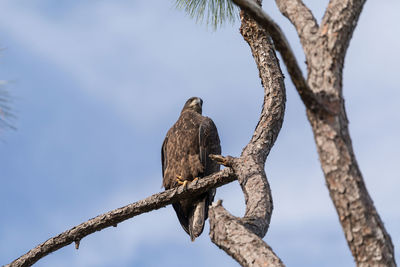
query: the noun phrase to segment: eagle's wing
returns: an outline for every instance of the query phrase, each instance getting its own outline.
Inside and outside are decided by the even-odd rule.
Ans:
[[[211,119],[204,116],[199,128],[199,155],[201,163],[203,166],[203,172],[201,176],[206,176],[215,172],[219,170],[220,166],[209,158],[209,154],[221,154],[220,140],[219,140],[217,128]],[[208,216],[208,207],[212,202],[214,198],[216,191],[215,189],[211,189],[211,190],[200,196],[200,198],[194,203],[194,207],[189,217],[189,233],[191,237],[192,241],[201,234],[203,230],[205,221]]]
[[[168,135],[167,135],[164,140],[162,145],[161,152],[162,173],[163,177],[163,186],[167,189],[169,189],[170,183],[171,185],[170,181],[166,181],[167,177],[165,177],[165,171],[167,167],[167,161],[168,163],[167,156],[168,155],[167,151]],[[178,202],[172,204],[173,207],[184,230],[189,234],[188,219],[185,215],[185,214],[180,203]]]
[[[209,117],[205,117],[199,127],[199,152],[200,160],[204,168],[203,175],[206,176],[215,172],[219,170],[220,166],[219,164],[209,158],[209,154],[215,154],[219,155],[221,152],[220,142],[217,129],[213,121]]]

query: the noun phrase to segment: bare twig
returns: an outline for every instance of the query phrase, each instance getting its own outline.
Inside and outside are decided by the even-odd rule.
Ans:
[[[185,189],[183,186],[171,189],[165,191],[151,196],[145,199],[111,211],[93,218],[58,235],[49,239],[43,243],[32,249],[24,255],[15,260],[10,264],[6,265],[7,267],[30,266],[48,254],[74,242],[79,249],[79,244],[84,237],[95,232],[111,226],[116,226],[117,224],[140,214],[155,210],[183,199],[191,197],[198,194],[202,194],[212,188],[215,188],[231,182],[235,180],[236,176],[231,169],[227,168],[219,172],[203,178],[191,183]]]
[[[228,167],[232,167],[234,163],[235,158],[234,158],[230,156],[225,156],[225,157],[220,155],[216,155],[210,154],[209,157],[213,160],[217,162],[219,164]]]

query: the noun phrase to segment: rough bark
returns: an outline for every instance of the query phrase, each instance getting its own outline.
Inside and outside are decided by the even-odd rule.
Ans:
[[[251,15],[270,35],[273,40],[276,49],[279,51],[286,66],[291,79],[297,89],[302,100],[313,111],[317,111],[321,110],[325,112],[336,114],[338,109],[331,105],[325,105],[324,100],[325,102],[324,96],[321,96],[312,92],[307,83],[299,66],[296,58],[285,35],[278,25],[263,11],[261,7],[252,0],[231,0],[237,5]]]
[[[210,211],[210,216],[216,221],[210,227],[210,234],[211,240],[223,249],[227,247],[233,248],[227,251],[227,252],[239,262],[243,266],[285,266],[282,262],[268,245],[254,233],[248,231],[246,226],[242,224],[240,219],[231,215],[222,207],[221,202],[213,203],[213,207]]]
[[[264,90],[264,101],[261,116],[252,138],[248,144],[243,150],[239,164],[234,165],[233,168],[244,191],[246,203],[246,211],[244,219],[255,217],[264,219],[268,222],[267,229],[272,211],[272,200],[269,187],[264,170],[264,165],[267,157],[279,133],[283,122],[286,98],[283,77],[273,45],[269,36],[265,30],[260,27],[254,20],[249,18],[244,12],[241,12],[241,33],[250,46],[254,58],[259,70],[259,73]],[[265,235],[267,228],[262,232]]]
[[[86,236],[95,232],[111,226],[116,227],[118,223],[126,220],[143,213],[158,209],[175,202],[195,195],[204,193],[212,188],[215,188],[231,182],[238,178],[231,169],[227,168],[219,172],[189,184],[186,188],[182,186],[164,191],[137,202],[133,203],[98,216],[68,230],[48,240],[27,252],[27,253],[5,266],[8,267],[31,266],[40,259],[52,252],[57,250],[74,242],[77,249],[79,246],[79,242]]]
[[[241,11],[241,33],[249,45],[259,70],[261,81],[264,88],[264,101],[261,116],[252,138],[241,154],[240,158],[230,158],[223,163],[231,167],[237,176],[245,197],[246,211],[243,218],[237,218],[231,215],[220,205],[216,205],[210,208],[209,214],[210,222],[210,235],[212,242],[229,254],[243,266],[283,266],[283,264],[270,248],[261,238],[265,236],[269,226],[273,206],[271,192],[264,169],[266,159],[280,131],[283,121],[285,106],[285,90],[282,73],[274,49],[271,39],[267,32],[245,13]]]
[[[308,47],[315,42],[317,32],[319,27],[317,22],[311,11],[309,10],[301,0],[276,0],[277,5],[283,15],[287,17],[294,25],[300,38],[301,44],[302,42],[303,47]]]
[[[390,236],[387,232],[367,190],[353,151],[342,93],[342,73],[344,60],[348,46],[362,9],[366,0],[331,0],[328,6],[320,27],[316,23],[309,9],[301,1],[275,0],[281,11],[295,26],[300,38],[307,59],[308,77],[307,82],[313,94],[324,95],[324,104],[336,110],[336,114],[329,114],[313,109],[306,101],[307,115],[312,127],[322,168],[325,176],[330,195],[337,211],[345,236],[354,258],[358,266],[395,266],[394,251]]]

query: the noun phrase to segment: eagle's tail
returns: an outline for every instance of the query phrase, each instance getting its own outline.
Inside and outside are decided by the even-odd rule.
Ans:
[[[194,207],[192,212],[189,217],[189,234],[192,242],[193,241],[203,232],[205,221],[207,217],[208,208],[206,205],[206,197],[204,197],[194,204]]]

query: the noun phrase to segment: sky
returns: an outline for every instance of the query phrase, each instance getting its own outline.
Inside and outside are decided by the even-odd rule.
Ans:
[[[239,156],[243,147],[247,144],[257,123],[261,108],[263,92],[256,67],[248,46],[239,33],[239,22],[225,25],[216,31],[204,24],[198,24],[183,12],[175,9],[173,0],[165,1],[89,0],[85,1],[15,0],[0,0],[0,46],[4,48],[0,56],[0,80],[8,80],[7,89],[12,96],[10,104],[17,118],[12,122],[17,129],[0,132],[0,265],[7,264],[49,238],[102,213],[142,199],[161,190],[160,147],[167,131],[177,119],[186,99],[197,95],[204,100],[203,113],[212,118],[218,127],[223,155]],[[344,92],[354,150],[368,189],[395,246],[396,258],[400,259],[400,214],[396,203],[400,203],[400,175],[398,171],[400,140],[400,108],[397,102],[400,97],[398,77],[400,55],[396,52],[400,44],[398,21],[399,0],[386,0],[384,4],[379,1],[367,1],[349,47],[344,68]],[[266,171],[272,191],[274,206],[270,228],[264,239],[287,266],[355,266],[328,193],[318,159],[311,129],[306,117],[304,108],[287,74],[285,67],[281,64],[286,77],[287,105],[283,127],[266,163]],[[236,262],[210,241],[208,223],[202,235],[193,244],[181,227],[171,206],[123,221],[118,227],[97,232],[83,239],[78,250],[69,245],[40,260],[35,266],[196,266],[239,266]],[[226,209],[238,217],[244,215],[244,199],[238,183],[234,182],[218,189],[216,199],[223,199]],[[304,55],[294,28],[278,11],[273,1],[265,1],[264,9],[276,20],[285,32],[304,70]],[[305,0],[319,22],[328,1]]]

